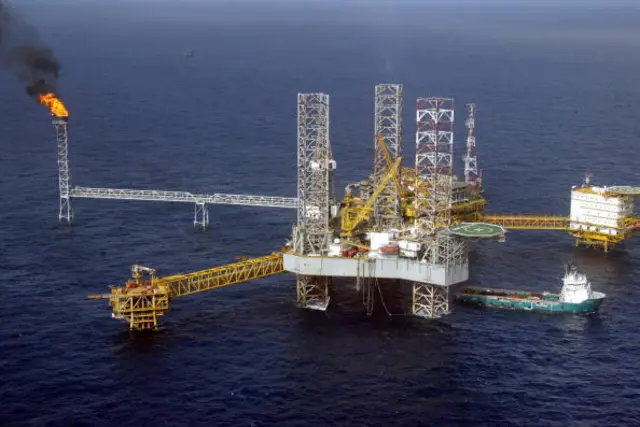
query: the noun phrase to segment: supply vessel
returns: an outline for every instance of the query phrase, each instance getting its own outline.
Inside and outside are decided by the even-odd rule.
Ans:
[[[496,289],[477,287],[464,287],[456,296],[456,300],[462,303],[467,303],[475,305],[497,308],[528,311],[579,313],[592,313],[598,310],[602,302],[606,297],[605,293],[593,291],[586,275],[580,272],[574,264],[570,263],[565,266],[565,274],[563,278],[563,285],[560,293],[524,291],[520,290]]]

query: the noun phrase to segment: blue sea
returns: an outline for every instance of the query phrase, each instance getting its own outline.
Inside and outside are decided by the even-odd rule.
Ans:
[[[162,274],[188,272],[234,262],[234,256],[261,256],[279,249],[290,236],[294,210],[224,206],[211,207],[211,228],[206,232],[194,230],[192,205],[100,200],[73,200],[74,224],[59,224],[55,134],[47,111],[25,95],[23,83],[6,70],[0,76],[0,426],[42,426],[627,426],[640,425],[638,359],[640,245],[636,239],[611,255],[573,247],[571,236],[555,231],[511,231],[505,243],[479,243],[472,258],[471,283],[519,289],[559,290],[564,262],[573,260],[608,297],[596,316],[566,316],[494,311],[455,306],[452,314],[434,321],[408,317],[410,299],[405,288],[383,290],[390,316],[380,307],[372,316],[365,315],[361,297],[352,283],[336,284],[329,312],[309,312],[295,308],[295,276],[281,275],[175,300],[156,333],[129,333],[127,325],[111,319],[108,303],[85,298],[126,280],[132,263],[153,266]],[[457,100],[456,169],[462,171],[465,103],[475,102],[479,164],[484,173],[488,212],[568,215],[570,190],[589,170],[596,185],[640,184],[638,141],[640,134],[640,7],[632,2],[540,2],[210,1],[23,1],[13,3],[62,63],[59,93],[70,111],[69,136],[71,175],[73,185],[287,196],[296,196],[296,93],[321,92],[330,94],[331,140],[336,163],[336,191],[367,176],[373,168],[373,89],[376,83],[402,83],[405,91],[404,143],[407,165],[413,165],[416,97],[453,96]]]

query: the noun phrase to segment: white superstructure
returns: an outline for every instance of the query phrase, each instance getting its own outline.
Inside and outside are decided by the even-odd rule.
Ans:
[[[568,268],[563,279],[563,286],[560,295],[560,301],[571,303],[580,303],[591,298],[592,291],[591,286],[585,274],[579,273],[575,266],[571,265]]]
[[[604,298],[606,294],[592,291],[591,284],[588,280],[586,275],[578,271],[575,265],[569,264],[566,269],[565,275],[563,279],[563,286],[561,290],[559,298],[561,302],[574,303],[578,304],[590,299],[597,299]]]
[[[569,228],[572,230],[582,230],[600,234],[615,235],[624,233],[623,220],[633,214],[634,208],[634,202],[632,198],[614,195],[607,191],[608,187],[582,186],[584,187],[573,187],[571,194],[570,223]]]

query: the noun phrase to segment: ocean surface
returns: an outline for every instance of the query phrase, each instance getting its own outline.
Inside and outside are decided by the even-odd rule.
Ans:
[[[295,308],[295,278],[291,275],[276,276],[174,301],[158,333],[132,334],[123,323],[112,320],[106,301],[87,301],[86,296],[126,280],[134,262],[154,267],[162,274],[187,272],[233,262],[236,255],[259,256],[279,249],[290,236],[295,211],[225,206],[211,207],[211,229],[204,233],[192,227],[193,205],[75,199],[73,226],[59,225],[55,137],[47,111],[25,95],[23,84],[8,72],[0,73],[0,426],[452,426],[457,425],[640,426],[638,359],[640,244],[631,240],[621,251],[607,255],[574,247],[571,237],[555,231],[512,231],[506,243],[479,243],[473,256],[472,283],[491,286],[558,291],[565,261],[572,260],[587,273],[595,289],[609,295],[597,316],[561,316],[492,311],[455,306],[452,314],[434,322],[405,316],[411,303],[406,289],[384,290],[390,317],[379,307],[372,317],[364,314],[361,295],[349,284],[336,286],[329,312],[309,312]],[[603,6],[541,3],[537,6],[411,4],[316,2],[262,5],[246,2],[44,2],[20,1],[20,10],[61,61],[60,94],[71,112],[69,135],[71,173],[73,185],[296,196],[296,93],[325,92],[331,96],[331,141],[337,165],[336,190],[341,195],[346,184],[362,179],[372,171],[373,85],[384,82],[405,84],[404,141],[408,164],[413,164],[416,97],[455,96],[457,105],[456,168],[462,170],[465,104],[475,101],[478,153],[491,213],[568,214],[570,188],[590,170],[596,184],[640,184],[638,141],[640,134],[640,35],[634,3]],[[193,58],[182,57],[187,48],[196,51]]]

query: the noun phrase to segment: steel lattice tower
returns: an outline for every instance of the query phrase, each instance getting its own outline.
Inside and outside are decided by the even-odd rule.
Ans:
[[[57,160],[59,176],[59,195],[60,199],[59,216],[59,221],[65,221],[70,224],[73,216],[70,200],[70,194],[71,180],[68,161],[68,122],[66,118],[55,118],[52,123],[56,131],[57,141],[57,147],[58,153]]]
[[[432,264],[443,266],[450,272],[463,271],[468,268],[468,242],[464,239],[451,235],[446,228],[451,224],[451,210],[453,179],[453,168],[454,102],[453,98],[439,98],[434,97],[417,99],[416,170],[416,226],[422,237],[425,248],[423,259]],[[449,286],[413,282],[413,293],[412,313],[418,317],[436,318],[449,312]]]
[[[377,188],[379,182],[384,178],[388,171],[388,167],[384,153],[378,141],[380,136],[388,149],[392,162],[402,155],[402,120],[403,86],[399,84],[380,84],[375,86],[375,124],[374,147],[374,165],[373,188]],[[401,225],[402,219],[400,208],[400,197],[393,181],[389,181],[374,205],[374,216],[377,227],[384,228],[397,227]]]
[[[434,234],[438,228],[449,226],[451,221],[450,209],[452,194],[453,173],[452,162],[454,120],[454,98],[433,98],[418,98],[417,105],[416,158],[415,164],[416,172],[416,195],[415,199],[416,225],[424,234]]]
[[[293,243],[294,251],[299,255],[326,255],[332,235],[330,226],[332,197],[332,175],[336,165],[332,157],[329,136],[329,95],[320,93],[310,93],[308,94],[298,94],[297,124],[298,122],[297,163],[298,208],[297,225],[294,230]],[[329,299],[328,294],[329,277],[297,275],[297,289],[298,303],[303,306],[326,305]]]
[[[330,216],[332,172],[335,168],[335,163],[332,159],[329,138],[329,96],[325,94],[314,94],[298,94],[298,196],[299,204],[298,208],[297,225],[299,229],[303,230],[305,237],[295,249],[301,254],[326,254],[332,233],[329,226]]]
[[[480,185],[480,178],[477,167],[476,143],[475,132],[475,104],[471,103],[467,105],[468,109],[468,117],[465,123],[468,129],[467,144],[467,151],[464,157],[465,166],[464,170],[465,182],[469,184]]]

